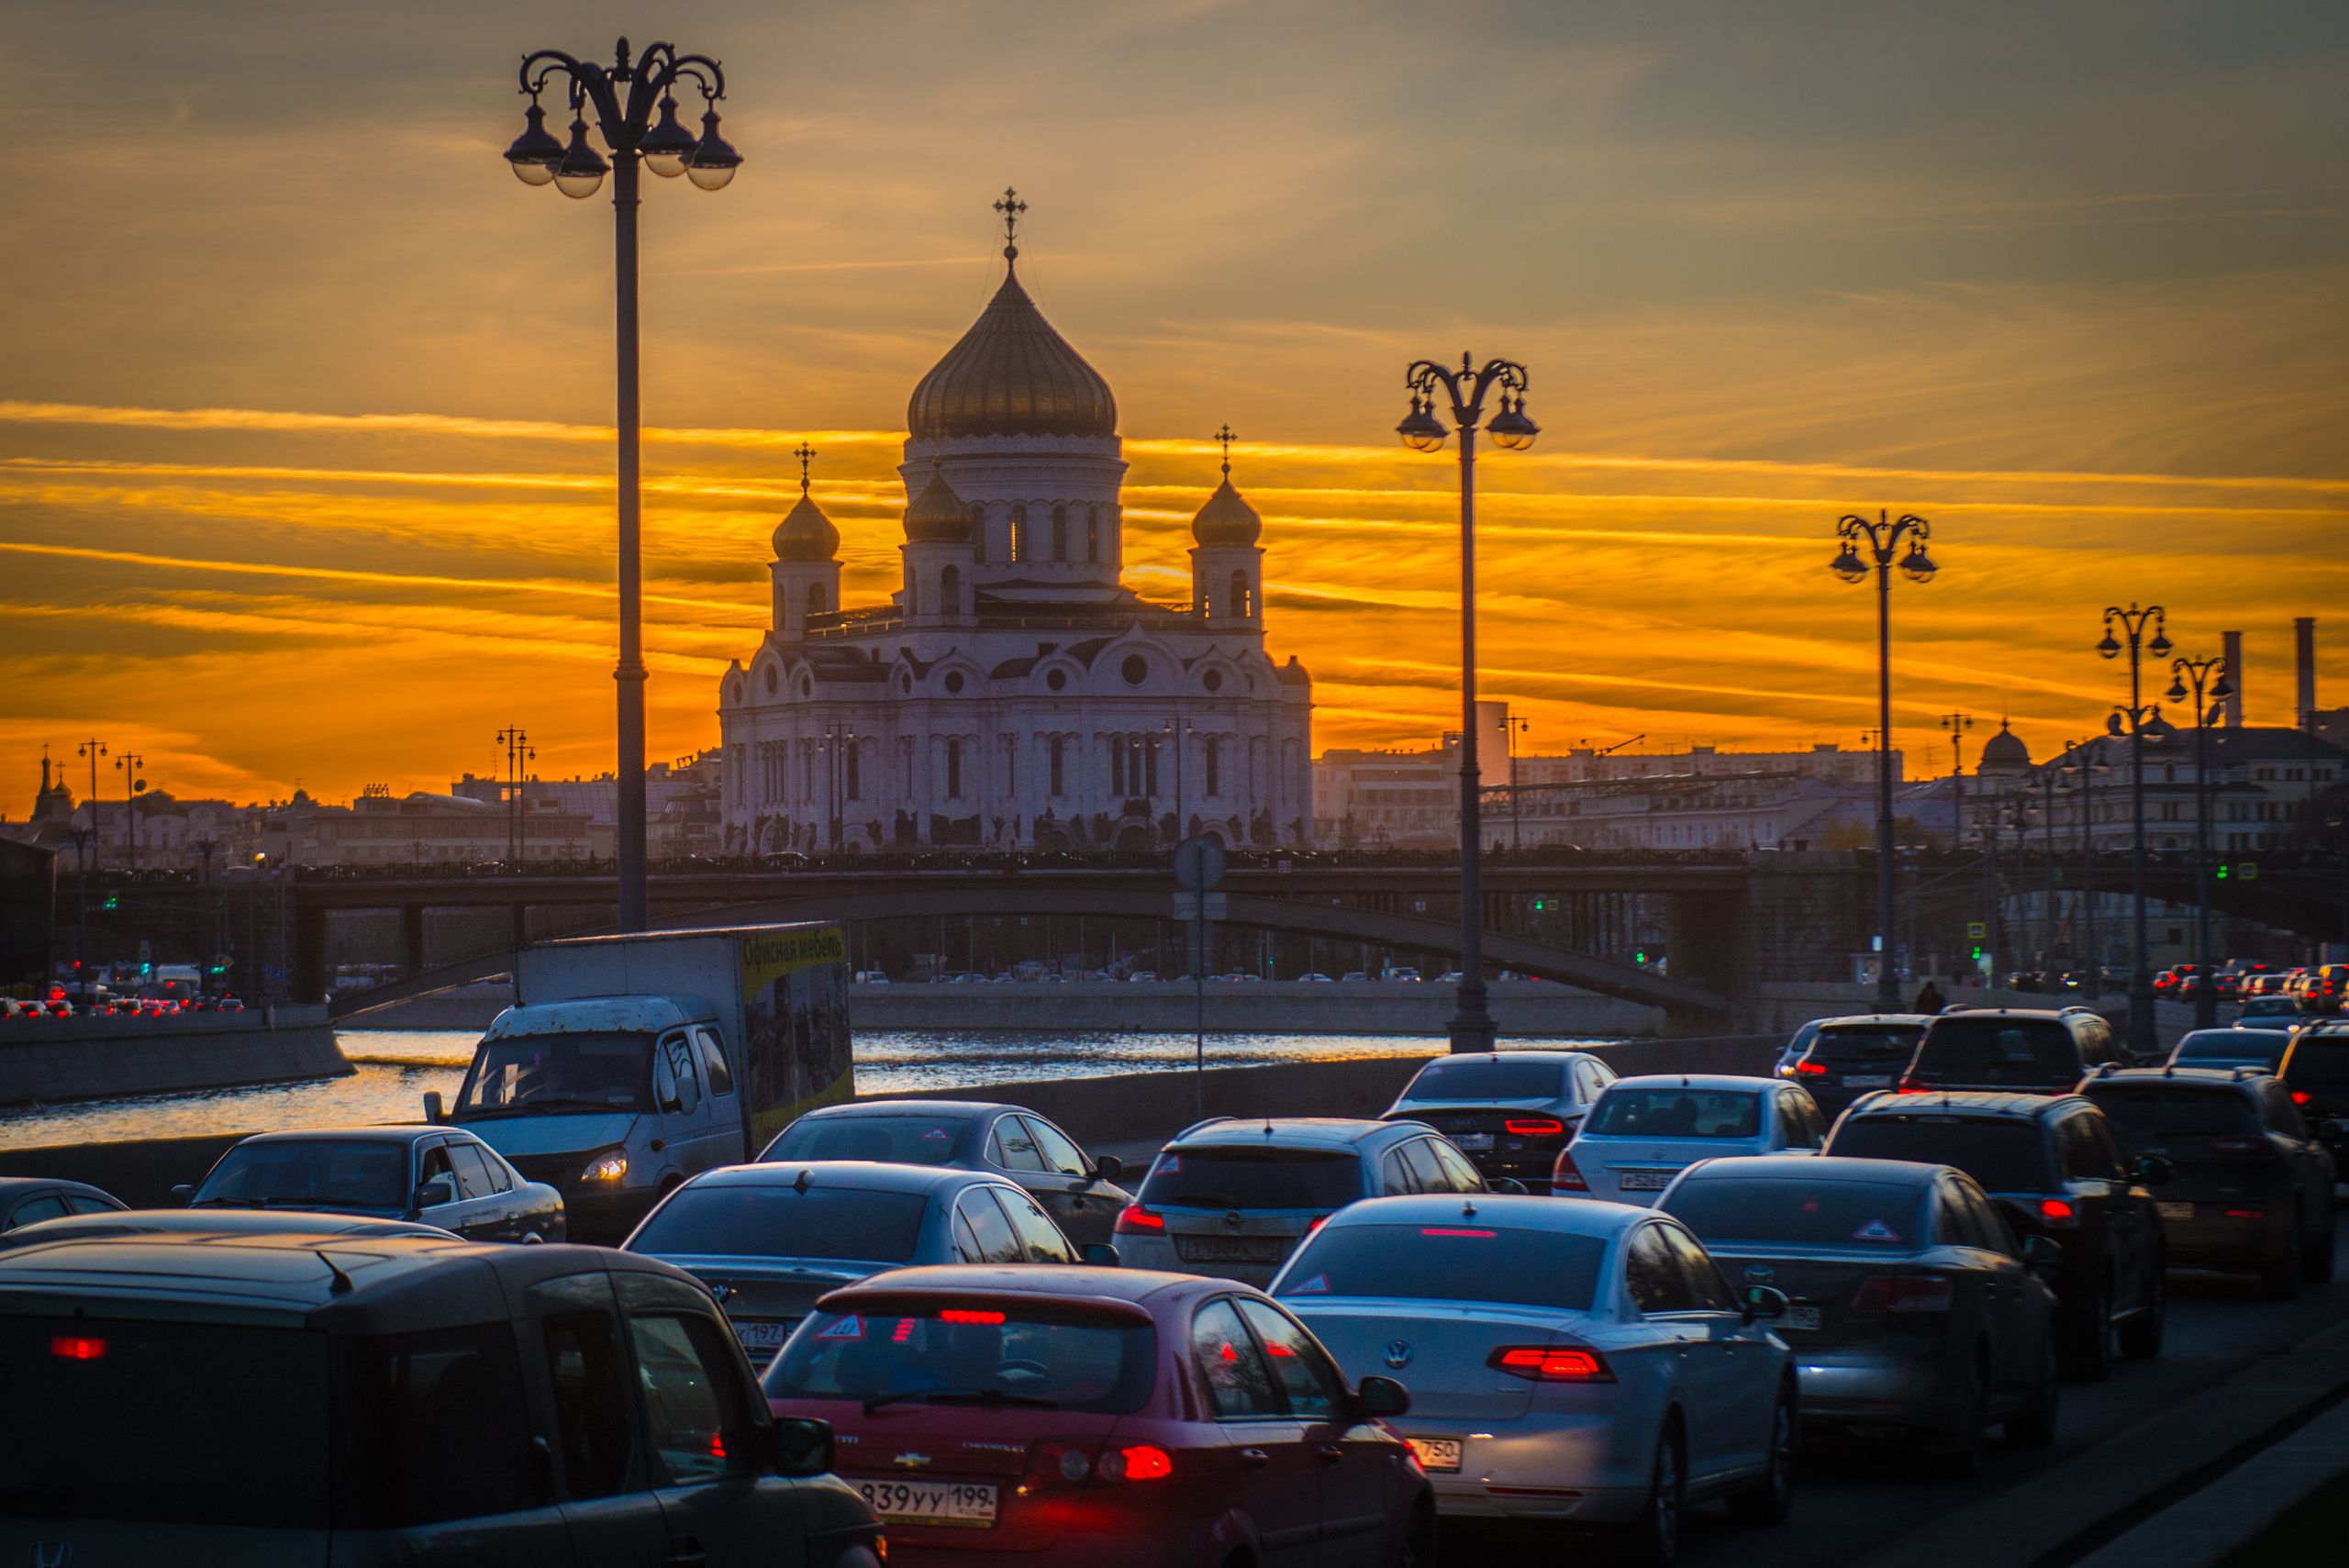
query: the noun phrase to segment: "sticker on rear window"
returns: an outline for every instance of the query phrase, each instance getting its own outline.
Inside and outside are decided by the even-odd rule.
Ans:
[[[1325,1294],[1329,1292],[1330,1286],[1326,1275],[1318,1274],[1293,1287],[1291,1294]]]
[[[951,1140],[952,1133],[947,1129],[941,1128],[933,1128],[923,1132],[920,1136],[925,1140],[946,1141]]]
[[[1898,1241],[1901,1237],[1881,1220],[1873,1220],[1854,1233],[1854,1240],[1871,1241]]]
[[[861,1340],[863,1336],[863,1328],[861,1317],[851,1315],[841,1318],[819,1332],[815,1338],[820,1340]]]

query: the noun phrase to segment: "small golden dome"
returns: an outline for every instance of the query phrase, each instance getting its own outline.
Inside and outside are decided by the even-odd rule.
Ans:
[[[1200,546],[1255,546],[1261,534],[1261,518],[1230,483],[1228,471],[1221,484],[1196,516],[1192,527],[1195,539]]]
[[[775,560],[782,562],[826,562],[833,559],[841,538],[838,530],[805,492],[774,532],[772,540]]]
[[[942,466],[935,464],[929,483],[909,505],[904,515],[904,527],[908,542],[965,542],[970,536],[972,522],[966,504],[955,494],[943,476]]]

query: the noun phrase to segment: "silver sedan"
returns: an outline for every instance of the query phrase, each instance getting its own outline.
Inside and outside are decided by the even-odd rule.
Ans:
[[[1786,1298],[1766,1287],[1738,1296],[1687,1227],[1647,1209],[1585,1199],[1431,1195],[1363,1201],[1334,1214],[1286,1263],[1271,1291],[1314,1331],[1351,1376],[1393,1376],[1411,1390],[1410,1414],[1394,1423],[1418,1453],[1444,1516],[1617,1526],[1633,1561],[1667,1564],[1676,1555],[1685,1507],[1719,1496],[1745,1522],[1777,1523],[1789,1506],[1798,1412],[1788,1348],[1768,1330]]]

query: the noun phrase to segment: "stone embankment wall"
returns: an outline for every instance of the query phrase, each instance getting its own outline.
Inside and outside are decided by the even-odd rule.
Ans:
[[[239,1014],[184,1014],[167,1018],[104,1016],[69,1018],[10,1018],[0,1024],[0,1106],[117,1095],[161,1093],[346,1074],[353,1071],[338,1048],[323,1005],[289,1005],[277,1007],[273,1018],[258,1008]]]

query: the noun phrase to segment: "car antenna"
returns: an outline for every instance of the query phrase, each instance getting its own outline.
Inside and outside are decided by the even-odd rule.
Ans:
[[[795,1192],[804,1195],[810,1187],[812,1173],[807,1168],[802,1168],[797,1173],[793,1185]]]
[[[354,1283],[348,1274],[323,1248],[314,1249],[316,1254],[326,1266],[333,1277],[329,1294],[338,1295],[346,1294],[354,1288]]]
[[[1275,1135],[1271,1118],[1267,1117],[1263,1129],[1264,1135],[1269,1138]]]
[[[1472,1218],[1475,1217],[1478,1211],[1472,1198],[1464,1201],[1462,1215],[1464,1218]]]

